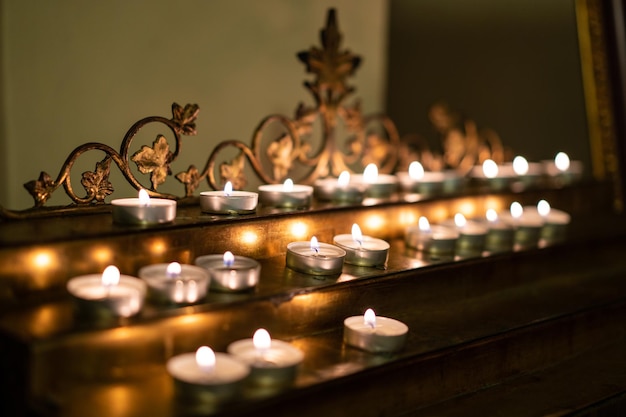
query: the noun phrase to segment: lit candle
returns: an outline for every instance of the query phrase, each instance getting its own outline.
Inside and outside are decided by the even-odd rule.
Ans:
[[[357,203],[363,200],[366,186],[364,184],[352,183],[350,181],[350,173],[347,171],[342,171],[338,178],[326,178],[316,180],[314,184],[314,196],[321,201],[332,201],[340,203]]]
[[[543,220],[544,224],[541,231],[541,235],[542,243],[547,245],[564,241],[566,237],[567,231],[571,218],[569,214],[563,211],[552,208],[546,200],[540,200],[536,207],[527,207],[527,211],[536,211]]]
[[[499,216],[512,225],[515,230],[515,235],[514,240],[515,244],[515,248],[520,249],[532,248],[538,245],[544,221],[536,212],[525,211],[522,205],[518,202],[513,202],[510,207],[509,213],[503,213]]]
[[[542,171],[541,164],[537,163],[530,163],[522,156],[517,155],[513,160],[512,167],[514,172],[523,187],[529,187],[537,185],[537,184],[541,178],[541,173]]]
[[[355,316],[349,317],[344,320],[344,328],[343,339],[346,344],[372,353],[393,352],[401,350],[404,346],[408,332],[408,326],[400,321],[391,318],[383,317],[377,317],[372,309],[368,309],[363,316]]]
[[[509,251],[513,250],[514,244],[515,230],[508,222],[501,221],[495,209],[488,209],[485,216],[486,218],[488,230],[485,243],[485,250],[490,253],[496,253]]]
[[[258,186],[259,196],[259,200],[262,205],[270,207],[285,208],[305,208],[309,206],[311,202],[311,197],[313,193],[313,187],[306,185],[294,184],[292,179],[287,178],[283,184],[269,184]]]
[[[412,248],[435,255],[451,255],[454,253],[456,242],[459,236],[458,231],[450,227],[439,225],[431,225],[426,217],[421,216],[418,221],[418,225],[411,226],[407,227],[405,239],[407,245]]]
[[[373,198],[385,198],[389,197],[395,193],[397,189],[397,177],[393,175],[383,174],[379,174],[376,164],[370,163],[365,168],[362,175],[354,175],[352,181],[358,184],[363,184],[366,188],[366,196]]]
[[[384,267],[387,261],[390,245],[386,241],[368,236],[362,234],[361,230],[358,224],[353,224],[351,234],[342,234],[334,236],[333,243],[344,250],[346,253],[345,262],[354,265],[370,267]]]
[[[486,159],[483,163],[479,174],[475,175],[477,178],[481,178],[481,173],[483,179],[486,180],[488,185],[491,190],[498,191],[508,189],[513,181],[514,177],[514,173],[512,167],[506,166],[499,166],[493,159]]]
[[[176,216],[176,210],[177,204],[175,200],[150,198],[146,190],[140,189],[138,193],[138,198],[133,198],[115,199],[111,201],[113,222],[121,224],[134,225],[152,225],[172,222]]]
[[[248,365],[229,355],[224,353],[215,352],[207,346],[202,346],[195,352],[180,354],[169,359],[166,364],[166,369],[175,381],[176,395],[190,401],[217,402],[223,402],[234,398],[239,392],[241,382],[251,373]]]
[[[305,241],[293,242],[289,243],[287,247],[286,262],[287,267],[299,272],[314,275],[334,275],[342,273],[343,263],[347,252],[343,249],[334,245],[318,242],[317,238],[313,236],[310,242]]]
[[[131,317],[141,311],[146,293],[146,284],[141,280],[132,276],[120,275],[119,269],[114,266],[109,266],[100,274],[94,274],[75,277],[70,279],[67,284],[67,290],[73,297],[80,314],[91,318]]]
[[[209,274],[207,270],[197,266],[184,264],[182,265],[177,262],[173,262],[168,264],[162,263],[141,267],[138,273],[139,277],[147,283],[149,291],[153,299],[158,302],[166,302],[178,304],[193,304],[205,298],[207,293],[210,282]]]
[[[567,153],[560,151],[555,156],[554,160],[543,161],[544,168],[546,173],[553,181],[557,186],[569,185],[580,180],[583,170],[583,166],[581,161],[572,161]]]
[[[272,386],[278,385],[284,386],[292,383],[296,376],[298,367],[303,360],[304,354],[300,350],[288,343],[280,340],[272,339],[268,331],[264,329],[258,329],[254,334],[252,339],[245,339],[234,342],[228,346],[227,352],[250,366],[251,370],[250,379],[255,385]]]
[[[218,214],[247,214],[255,212],[258,200],[258,193],[243,191],[234,191],[231,182],[227,181],[223,191],[206,191],[200,193],[200,205],[203,212]]]
[[[258,283],[260,276],[261,265],[256,260],[242,256],[235,256],[229,250],[222,255],[217,254],[200,256],[195,259],[195,264],[209,271],[214,288],[219,291],[231,292],[246,291],[255,287]]]
[[[428,196],[436,195],[442,193],[444,181],[446,177],[443,172],[426,172],[419,161],[414,161],[409,164],[408,172],[398,172],[397,177],[403,191],[411,193],[419,193]]]
[[[481,255],[485,246],[488,229],[485,225],[475,221],[469,220],[461,213],[456,213],[453,219],[446,221],[442,223],[444,226],[453,227],[460,233],[456,243],[456,255],[467,256]]]

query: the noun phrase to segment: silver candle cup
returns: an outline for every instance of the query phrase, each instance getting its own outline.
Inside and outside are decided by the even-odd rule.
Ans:
[[[170,264],[161,263],[163,264],[154,264],[140,268],[138,274],[141,279],[145,281],[148,286],[150,298],[159,303],[188,304],[197,303],[205,298],[210,284],[210,278],[207,270],[197,266],[184,264],[180,265],[180,273],[173,274],[168,272],[168,267]]]
[[[154,225],[173,222],[176,216],[176,212],[177,204],[175,200],[152,198],[149,204],[142,204],[138,198],[125,198],[123,199],[116,199],[111,201],[112,211],[112,218],[115,223],[129,225]]]
[[[282,184],[267,184],[258,187],[259,197],[260,204],[267,207],[286,208],[305,208],[310,206],[313,192],[313,187],[306,185],[294,184],[292,188],[287,188]]]
[[[121,274],[117,285],[103,286],[101,274],[91,274],[73,278],[69,280],[66,287],[74,300],[79,316],[89,319],[107,319],[119,317],[131,317],[140,312],[143,306],[147,290],[146,283],[135,277]]]
[[[459,236],[458,231],[454,228],[438,225],[432,225],[429,230],[421,230],[418,225],[410,226],[406,229],[405,241],[408,246],[423,252],[427,252],[432,255],[450,255],[454,253],[457,240]]]
[[[364,316],[353,316],[345,319],[344,324],[343,340],[345,344],[373,353],[378,353],[395,352],[401,350],[405,344],[409,326],[397,320],[385,317],[376,317],[375,327],[371,327],[364,322]]]
[[[254,346],[253,339],[244,339],[232,343],[227,347],[227,352],[249,366],[251,371],[249,381],[252,385],[259,386],[274,386],[283,387],[291,385],[296,378],[299,365],[303,362],[304,354],[299,349],[284,341],[272,339],[270,347],[264,350],[260,350]]]
[[[494,222],[487,222],[488,230],[485,243],[485,250],[489,253],[499,253],[512,251],[514,247],[515,235],[515,229],[510,225],[502,221],[496,221]]]
[[[201,210],[206,213],[219,214],[246,214],[255,213],[258,201],[258,193],[243,191],[233,191],[227,194],[223,191],[206,191],[200,193],[200,202]]]
[[[359,203],[363,200],[365,193],[365,187],[363,184],[349,183],[345,185],[339,184],[337,178],[326,178],[322,179],[319,179],[314,182],[314,197],[321,201],[331,201],[339,203]]]
[[[351,234],[343,234],[334,236],[333,243],[346,252],[345,263],[359,266],[372,267],[385,267],[388,257],[388,252],[390,247],[389,243],[381,239],[373,238],[369,236],[363,236],[360,242],[355,241]]]
[[[366,180],[362,174],[356,174],[351,177],[351,183],[358,184],[365,187],[365,193],[366,197],[375,198],[388,198],[397,192],[398,188],[398,178],[394,175],[384,174],[380,174],[374,179],[370,181]]]
[[[292,242],[287,245],[286,266],[296,271],[312,275],[337,275],[342,272],[346,251],[337,246],[320,242],[318,251],[311,249],[311,243],[307,241],[300,241],[296,242]]]
[[[261,265],[255,260],[251,258],[235,255],[232,262],[225,262],[223,255],[214,254],[197,257],[194,262],[197,265],[208,270],[211,277],[212,287],[215,291],[230,292],[238,292],[251,290],[258,284],[260,277]]]

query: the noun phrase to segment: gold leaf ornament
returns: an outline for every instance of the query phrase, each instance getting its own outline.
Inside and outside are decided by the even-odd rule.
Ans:
[[[114,189],[110,181],[108,180],[110,171],[111,157],[106,157],[101,161],[96,163],[95,170],[84,172],[82,175],[81,183],[85,189],[88,196],[92,196],[97,202],[102,203],[107,196],[113,193]]]
[[[38,207],[42,206],[48,199],[55,188],[54,182],[48,173],[42,171],[38,179],[30,181],[24,185],[33,198],[35,203],[35,206]]]
[[[195,122],[199,112],[199,106],[196,104],[187,104],[183,107],[176,103],[172,103],[172,112],[173,116],[172,121],[175,122],[178,127],[178,132],[185,135],[196,135],[197,132]]]
[[[201,178],[200,174],[198,170],[194,165],[190,165],[187,171],[179,172],[181,173],[176,174],[176,178],[185,185],[186,197],[191,197],[196,189],[198,188]]]
[[[145,145],[131,157],[132,161],[135,162],[140,172],[144,174],[151,174],[150,178],[154,191],[159,185],[164,183],[168,175],[171,175],[170,163],[173,157],[173,153],[171,152],[166,138],[162,135],[158,135],[151,147]]]

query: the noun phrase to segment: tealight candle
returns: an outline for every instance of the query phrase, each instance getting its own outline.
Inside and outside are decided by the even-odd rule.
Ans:
[[[393,175],[383,174],[379,174],[377,166],[371,162],[365,168],[362,175],[353,175],[353,183],[362,184],[366,187],[366,196],[374,198],[385,198],[389,197],[395,193],[397,189],[397,177]]]
[[[462,213],[456,213],[454,219],[442,223],[444,226],[453,227],[460,233],[456,243],[456,252],[459,254],[481,254],[485,246],[488,228],[481,223],[466,219]]]
[[[131,198],[115,199],[111,201],[113,221],[120,224],[135,225],[152,225],[172,222],[176,216],[176,210],[177,204],[175,200],[150,198],[146,190],[140,189],[138,194],[138,198]]]
[[[296,376],[298,367],[304,358],[302,351],[288,343],[280,340],[271,339],[269,332],[264,329],[258,329],[254,334],[252,339],[245,339],[234,342],[228,346],[227,352],[241,361],[249,365],[251,369],[250,378],[251,382],[257,385],[279,385],[283,386],[292,383]]]
[[[482,177],[487,181],[489,188],[495,191],[501,191],[509,188],[515,177],[514,173],[511,167],[505,166],[499,166],[496,162],[491,159],[486,159],[481,166]],[[476,175],[481,178],[480,174]]]
[[[225,185],[224,191],[206,191],[200,193],[200,205],[203,212],[218,214],[247,214],[255,212],[258,200],[258,193],[243,191],[233,191],[232,184],[229,180]]]
[[[351,183],[350,180],[350,175],[348,171],[343,171],[337,179],[333,178],[317,179],[314,184],[314,196],[321,201],[332,201],[342,203],[357,203],[362,201],[365,193],[365,184]]]
[[[547,175],[555,181],[557,185],[569,185],[580,180],[581,176],[582,176],[583,166],[581,161],[571,161],[566,152],[558,152],[555,156],[554,160],[543,161],[544,168]]]
[[[340,274],[342,271],[346,250],[334,245],[318,242],[317,237],[313,236],[310,242],[305,241],[293,242],[289,243],[287,247],[286,262],[287,267],[299,272],[314,275],[333,275]]]
[[[503,221],[501,221],[497,213],[494,209],[488,209],[486,213],[486,222],[488,229],[485,244],[485,250],[490,253],[494,253],[505,252],[513,250],[514,245],[515,231],[511,225]]]
[[[358,224],[353,224],[351,234],[343,234],[334,236],[333,243],[344,250],[346,253],[345,262],[354,265],[370,267],[384,267],[387,261],[388,255],[388,251],[390,247],[389,243],[383,240],[363,235]]]
[[[209,286],[210,280],[209,274],[207,270],[198,266],[182,264],[182,265],[177,262],[173,262],[168,264],[154,264],[140,268],[138,275],[142,279],[147,283],[149,291],[153,298],[159,302],[168,302],[178,304],[190,304],[195,303],[205,298]]]
[[[436,195],[442,193],[445,176],[443,172],[426,172],[421,163],[417,161],[414,161],[409,165],[408,172],[398,172],[397,177],[403,191],[406,192],[416,192],[428,196]]]
[[[169,359],[166,364],[166,369],[175,381],[175,391],[179,399],[185,399],[190,401],[217,402],[223,402],[231,399],[236,396],[239,391],[241,382],[249,375],[250,369],[246,364],[225,353],[217,353],[207,346],[202,346],[195,352],[180,354]]]
[[[537,163],[530,163],[522,156],[517,155],[512,162],[512,168],[515,174],[518,178],[521,183],[524,187],[531,187],[537,185],[537,184],[541,178],[542,169],[541,164]]]
[[[419,218],[418,225],[407,227],[405,240],[407,245],[412,248],[429,253],[433,255],[450,255],[454,253],[456,242],[459,236],[458,231],[450,227],[439,225],[435,225],[431,226],[427,218],[423,216]]]
[[[524,209],[533,212],[531,211],[536,211],[539,216],[543,219],[544,223],[541,232],[541,239],[546,244],[551,244],[561,242],[565,240],[568,226],[570,222],[571,218],[569,214],[563,211],[551,208],[550,204],[545,200],[540,200],[536,207],[528,207]]]
[[[233,255],[229,250],[222,255],[206,255],[195,258],[195,264],[208,270],[212,278],[213,285],[216,290],[229,292],[244,291],[254,288],[258,283],[260,276],[261,265],[256,260],[246,257]]]
[[[70,279],[67,284],[67,290],[74,298],[80,314],[91,317],[129,317],[138,313],[142,308],[146,292],[146,284],[141,280],[132,276],[122,275],[116,266],[108,266],[101,275],[95,274],[80,276]]]
[[[258,186],[259,196],[259,200],[262,205],[270,207],[285,208],[304,208],[309,206],[311,202],[311,197],[313,193],[313,187],[306,185],[294,184],[291,179],[287,179],[283,184],[269,184]]]
[[[383,317],[377,317],[372,309],[368,309],[363,316],[355,316],[349,317],[344,320],[344,328],[343,339],[346,344],[372,353],[391,352],[395,352],[401,350],[405,343],[408,332],[408,326],[400,321],[391,318]]]
[[[514,236],[515,247],[519,249],[523,249],[535,247],[538,245],[543,225],[543,219],[538,214],[529,211],[525,212],[523,206],[518,202],[512,202],[509,213],[504,213],[500,216],[515,228],[515,238]]]

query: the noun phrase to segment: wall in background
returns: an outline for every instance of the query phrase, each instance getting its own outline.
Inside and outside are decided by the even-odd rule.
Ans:
[[[319,30],[324,26],[328,7],[336,7],[344,46],[365,59],[353,80],[365,112],[384,111],[385,94],[388,0],[211,0],[150,0],[91,2],[79,0],[0,0],[1,33],[0,110],[0,166],[7,168],[0,176],[0,205],[15,209],[28,208],[33,201],[21,184],[38,177],[41,169],[55,178],[65,158],[76,146],[89,141],[103,142],[117,149],[127,129],[142,117],[156,115],[170,117],[170,103],[199,103],[201,110],[197,124],[198,136],[184,138],[184,148],[180,158],[172,166],[174,173],[184,170],[191,164],[203,167],[215,143],[228,139],[238,139],[250,144],[252,132],[262,118],[272,112],[292,116],[299,102],[313,102],[301,83],[310,77],[295,53],[320,44]],[[93,170],[95,161],[103,158],[101,154],[77,167],[74,183],[79,190],[80,170]],[[113,167],[112,180],[118,197],[130,193],[116,178],[117,169]],[[48,204],[68,204],[58,191]],[[147,134],[143,143],[151,143],[157,133],[170,133],[162,129]],[[176,193],[182,194],[182,185],[177,184]]]
[[[581,73],[574,2],[570,0],[539,1],[513,0],[478,0],[472,1],[450,0],[425,1],[390,0],[388,84],[387,112],[396,122],[401,133],[418,133],[435,143],[436,136],[428,119],[428,109],[435,101],[444,100],[478,123],[479,127],[489,127],[496,130],[504,143],[532,160],[549,159],[562,149],[574,158],[583,160],[590,174],[590,154]]]

